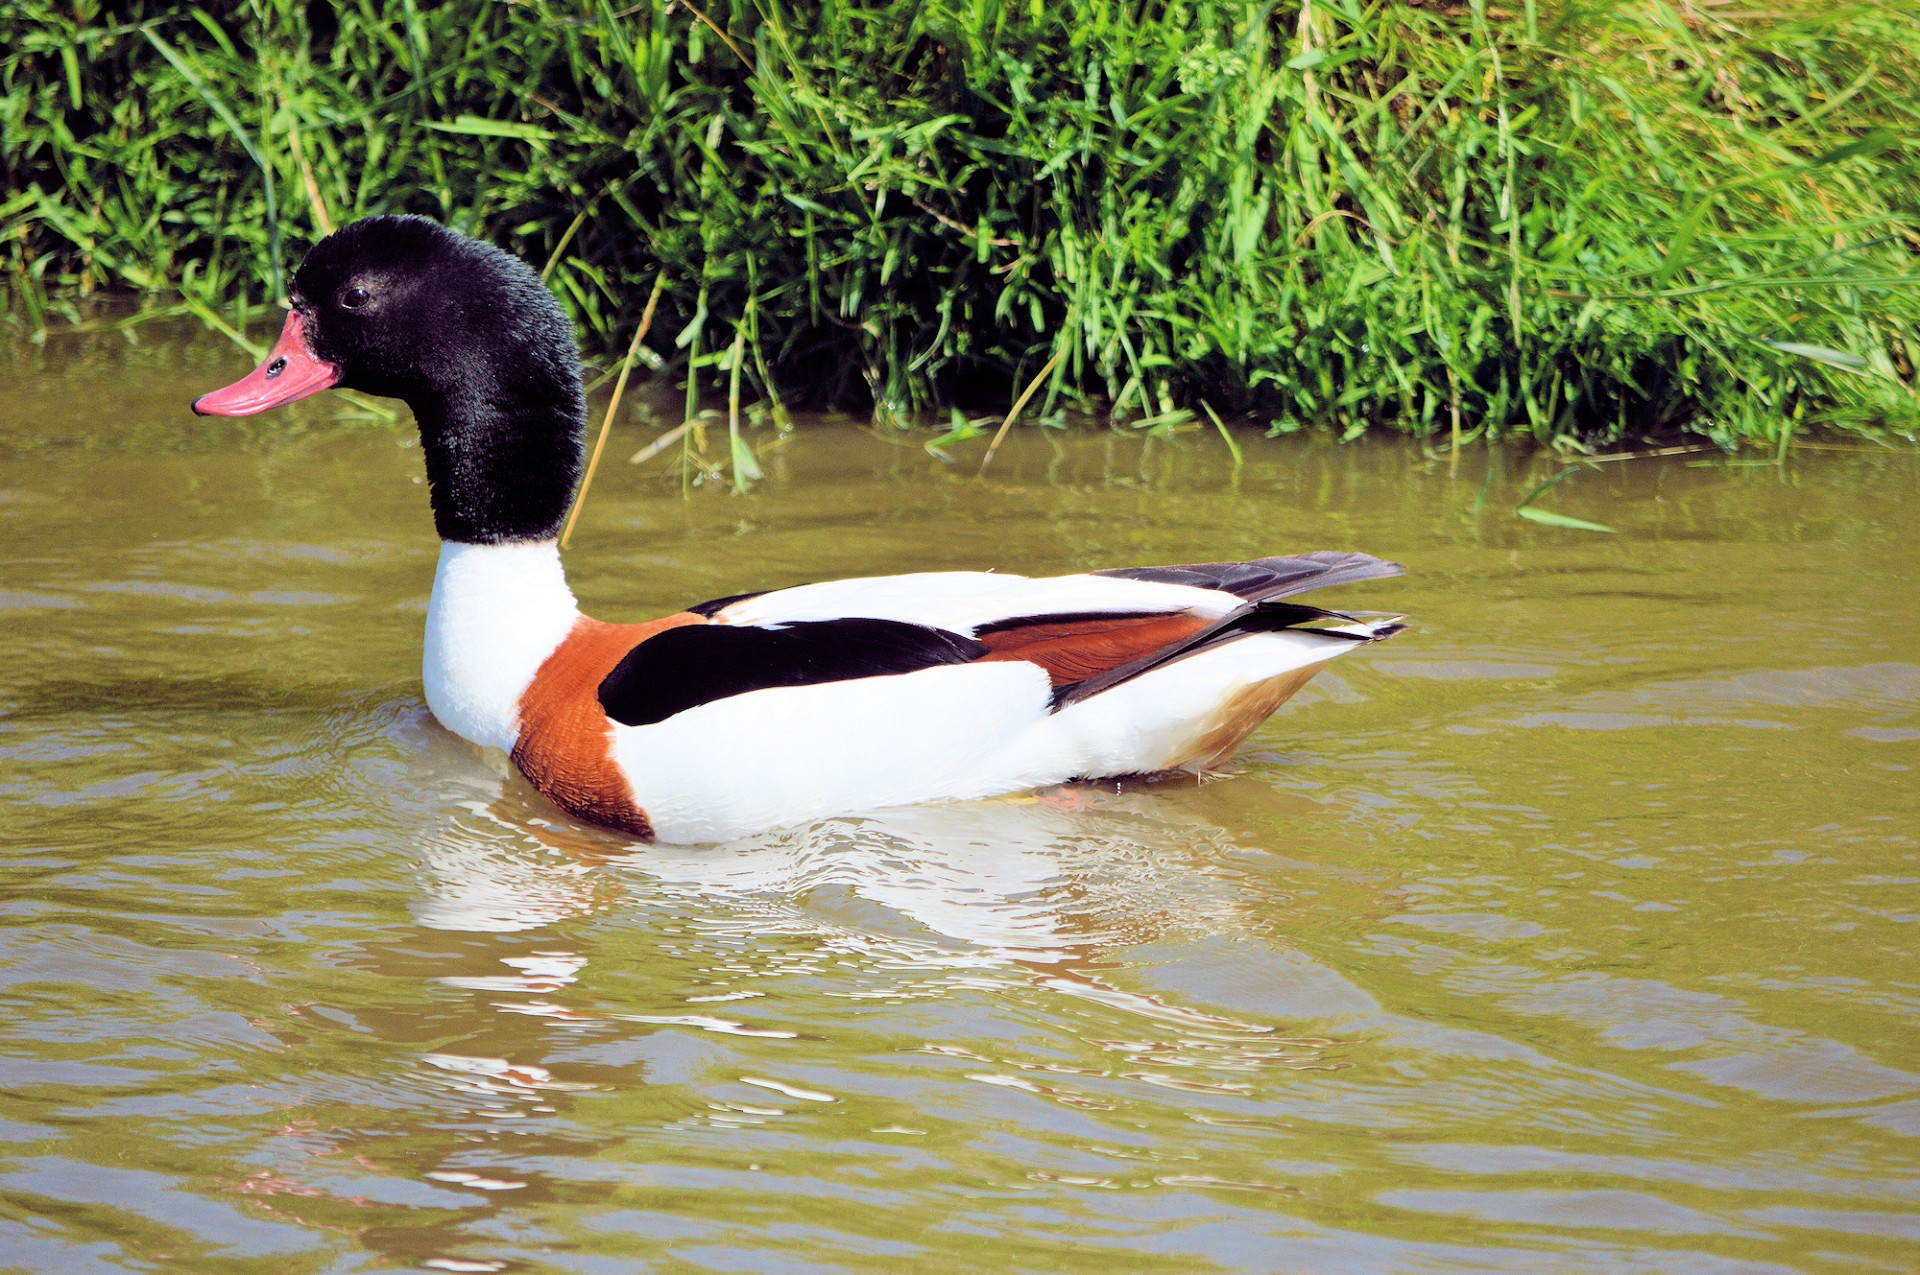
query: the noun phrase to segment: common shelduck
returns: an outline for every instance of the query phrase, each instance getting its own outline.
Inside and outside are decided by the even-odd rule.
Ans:
[[[1312,589],[1399,574],[1399,565],[1348,551],[1034,578],[999,573],[946,571],[843,580],[720,598],[641,624],[606,623],[582,615],[564,577],[556,540],[582,474],[586,409],[575,338],[555,300],[525,262],[423,218],[382,216],[355,222],[317,243],[294,275],[283,332],[259,369],[192,404],[198,414],[247,416],[338,386],[405,400],[418,420],[440,550],[426,623],[423,677],[427,704],[442,726],[478,745],[503,750],[538,791],[572,816],[649,840],[722,841],[782,824],[930,800],[978,798],[1078,779],[1214,768],[1332,657],[1400,630],[1400,617],[1351,616],[1285,600]]]

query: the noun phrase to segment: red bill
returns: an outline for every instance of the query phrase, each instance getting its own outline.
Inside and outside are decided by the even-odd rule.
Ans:
[[[245,416],[282,406],[331,388],[342,380],[342,370],[336,365],[318,359],[309,351],[304,334],[304,320],[298,311],[289,312],[280,337],[261,366],[237,382],[197,398],[191,408],[199,415]]]

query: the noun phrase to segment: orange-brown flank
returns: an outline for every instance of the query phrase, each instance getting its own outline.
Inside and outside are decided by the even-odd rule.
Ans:
[[[684,612],[642,624],[612,624],[581,616],[566,637],[541,666],[519,701],[520,730],[511,759],[538,791],[573,816],[649,840],[654,833],[646,813],[638,804],[612,753],[612,726],[597,697],[597,688],[622,658],[645,640],[667,629],[710,622],[702,615]]]
[[[979,640],[991,649],[980,661],[1024,660],[1043,666],[1055,687],[1084,680],[1182,643],[1209,625],[1211,621],[1185,613],[1033,624],[982,635]]]

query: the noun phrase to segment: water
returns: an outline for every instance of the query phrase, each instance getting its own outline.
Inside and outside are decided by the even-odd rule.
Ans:
[[[745,498],[622,462],[652,431],[628,424],[594,492],[569,562],[590,612],[634,620],[720,593],[844,574],[991,564],[1028,572],[1356,547],[1404,560],[1410,575],[1345,591],[1349,605],[1409,611],[1414,629],[1337,665],[1253,738],[1234,779],[1062,792],[824,822],[718,848],[637,848],[570,822],[426,717],[416,676],[435,544],[407,431],[311,407],[250,421],[194,420],[183,405],[247,362],[222,343],[150,329],[0,347],[0,874],[0,1267],[28,1271],[1766,1272],[1911,1270],[1919,1263],[1915,763],[1920,760],[1920,577],[1912,545],[1920,455],[1874,450],[1796,451],[1781,468],[1690,455],[1610,464],[1555,487],[1542,504],[1620,528],[1617,537],[1536,526],[1508,511],[1554,464],[1473,453],[1455,470],[1402,445],[1243,440],[1238,470],[1215,437],[1016,436],[981,484],[905,439],[828,421],[764,451],[768,481]]]

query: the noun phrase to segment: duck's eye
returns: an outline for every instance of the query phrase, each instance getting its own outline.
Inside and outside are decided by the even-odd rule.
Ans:
[[[355,286],[347,289],[341,294],[340,303],[344,309],[359,309],[366,305],[370,299],[368,291],[361,287]]]

